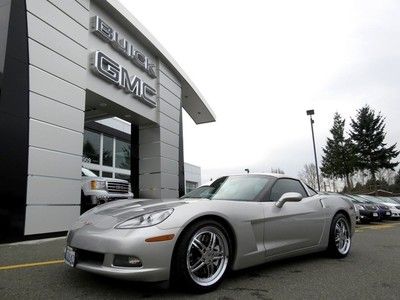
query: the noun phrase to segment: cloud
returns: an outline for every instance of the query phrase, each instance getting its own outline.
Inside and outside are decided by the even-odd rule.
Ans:
[[[278,167],[295,176],[305,163],[313,162],[310,124],[305,110],[315,108],[315,134],[319,159],[332,123],[333,114],[337,111],[347,118],[355,115],[357,109],[367,103],[387,117],[387,140],[391,143],[399,141],[400,127],[398,120],[400,90],[398,83],[400,68],[400,1],[252,1],[217,1],[205,0],[200,2],[180,1],[148,1],[124,0],[123,2],[176,59],[204,95],[217,116],[217,123],[196,125],[184,114],[184,142],[185,160],[201,166],[206,177],[214,177],[219,174],[241,171],[246,168],[262,171]]]

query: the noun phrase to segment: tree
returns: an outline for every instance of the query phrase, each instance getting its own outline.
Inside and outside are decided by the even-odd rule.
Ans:
[[[385,182],[388,184],[386,185],[391,185],[395,183],[395,181],[397,174],[394,170],[388,169],[379,169],[377,172],[376,177],[377,181]]]
[[[354,146],[356,159],[355,162],[355,167],[360,170],[368,170],[370,173],[372,181],[375,185],[376,190],[376,174],[380,168],[393,170],[400,163],[391,161],[396,158],[400,152],[396,150],[396,144],[389,146],[384,142],[386,134],[385,129],[385,118],[380,113],[376,114],[375,111],[367,105],[357,111],[356,119],[351,119],[351,125],[350,136]]]
[[[395,177],[395,183],[396,185],[400,185],[400,169],[399,169]]]
[[[336,112],[334,116],[334,122],[330,131],[332,135],[332,138],[327,138],[327,142],[325,148],[322,149],[324,154],[322,158],[321,169],[323,176],[335,179],[346,179],[346,184],[347,188],[351,188],[351,181],[350,179],[355,170],[354,166],[355,162],[354,148],[350,140],[344,136],[345,120]]]
[[[311,187],[316,190],[318,189],[318,181],[316,172],[316,168],[314,164],[312,163],[308,163],[310,164],[305,164],[303,168],[299,173],[298,175],[300,179]]]

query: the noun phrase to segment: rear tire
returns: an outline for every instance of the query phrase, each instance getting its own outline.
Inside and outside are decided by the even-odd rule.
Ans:
[[[331,225],[329,239],[328,252],[332,257],[337,258],[343,258],[347,256],[350,250],[351,246],[351,229],[349,221],[343,213],[339,213],[334,216]]]
[[[172,262],[171,275],[171,282],[175,287],[196,293],[205,293],[214,290],[221,282],[230,268],[231,262],[232,245],[228,233],[221,224],[213,220],[203,220],[190,226],[183,232],[176,245]]]

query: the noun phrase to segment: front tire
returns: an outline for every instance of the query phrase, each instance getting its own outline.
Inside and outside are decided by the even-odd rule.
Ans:
[[[220,223],[212,220],[204,220],[190,226],[182,235],[178,241],[172,263],[171,281],[176,286],[180,288],[184,288],[192,292],[201,293],[205,293],[215,289],[222,281],[230,266],[230,254],[232,253],[231,244],[228,233]]]
[[[343,258],[347,256],[350,250],[351,246],[351,231],[350,227],[349,222],[345,215],[341,213],[337,213],[334,217],[331,224],[329,240],[328,253],[335,258]]]

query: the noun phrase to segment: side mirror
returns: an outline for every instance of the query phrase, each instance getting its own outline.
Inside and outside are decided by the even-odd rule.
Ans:
[[[294,192],[289,192],[284,194],[280,197],[280,198],[276,203],[275,205],[280,208],[284,205],[285,202],[297,202],[301,201],[303,197],[300,193]]]

